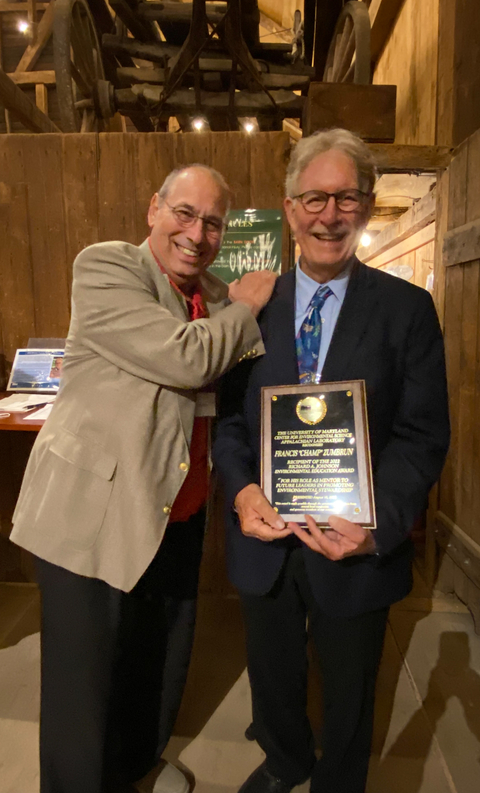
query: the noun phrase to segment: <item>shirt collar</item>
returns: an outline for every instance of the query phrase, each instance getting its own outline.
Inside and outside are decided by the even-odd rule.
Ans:
[[[311,300],[320,285],[319,283],[304,273],[300,266],[300,259],[296,264],[296,314],[299,315],[306,313]],[[353,259],[351,259],[340,273],[334,278],[322,285],[330,288],[334,296],[341,302],[342,302],[346,292],[353,264]]]

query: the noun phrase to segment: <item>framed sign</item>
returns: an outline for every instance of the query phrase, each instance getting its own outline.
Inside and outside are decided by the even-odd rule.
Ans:
[[[344,382],[266,387],[262,388],[262,488],[273,507],[285,520],[305,524],[304,514],[312,515],[319,526],[328,526],[328,516],[337,515],[370,529],[376,528],[364,380]]]
[[[265,210],[247,209],[230,211],[228,217],[228,228],[225,233],[222,246],[214,263],[210,266],[208,270],[228,284],[248,272],[268,269],[280,274],[282,259],[282,210]]]
[[[49,392],[56,393],[59,389],[64,353],[64,349],[42,349],[26,348],[17,350],[13,363],[11,372],[7,387],[9,391],[36,392],[42,393]]]

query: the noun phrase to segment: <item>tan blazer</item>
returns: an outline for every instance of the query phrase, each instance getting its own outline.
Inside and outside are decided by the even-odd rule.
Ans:
[[[72,315],[60,390],[52,412],[38,436],[28,464],[14,516],[13,541],[42,558],[81,575],[99,578],[124,591],[130,591],[151,562],[162,540],[171,507],[188,471],[189,451],[197,392],[243,358],[264,354],[258,325],[247,306],[238,302],[225,307],[226,285],[207,272],[200,281],[211,318],[189,322],[186,304],[161,273],[145,241],[140,247],[122,242],[106,242],[87,247],[75,260],[72,294]]]

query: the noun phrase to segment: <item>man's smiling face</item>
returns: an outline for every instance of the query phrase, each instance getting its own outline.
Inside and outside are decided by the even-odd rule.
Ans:
[[[343,212],[337,208],[334,198],[330,198],[322,211],[314,214],[307,212],[298,199],[286,198],[284,203],[285,209],[290,225],[301,250],[301,266],[305,273],[315,280],[326,281],[340,272],[357,248],[361,234],[368,222],[374,202],[374,196],[370,196],[355,212]],[[331,149],[315,157],[301,174],[296,185],[296,194],[300,195],[309,191],[323,191],[327,193],[336,193],[350,189],[361,190],[355,165],[352,159],[341,150]]]
[[[206,230],[204,222],[198,217],[191,226],[185,228],[170,207],[187,210],[206,218],[223,220],[226,210],[226,201],[221,187],[207,170],[193,167],[183,170],[174,181],[165,200],[161,201],[156,193],[152,198],[148,214],[148,222],[151,229],[150,239],[153,251],[174,283],[187,293],[193,290],[200,276],[215,259],[220,248],[222,240],[221,235],[213,235]]]

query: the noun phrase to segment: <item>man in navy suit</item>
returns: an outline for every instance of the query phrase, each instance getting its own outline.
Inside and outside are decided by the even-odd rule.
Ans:
[[[287,173],[285,211],[301,252],[296,268],[279,277],[272,298],[259,319],[267,354],[239,365],[225,379],[223,401],[214,449],[214,461],[223,481],[227,504],[227,557],[230,579],[239,588],[246,626],[248,663],[252,692],[254,733],[267,758],[240,787],[240,793],[287,793],[311,776],[311,793],[364,793],[370,753],[375,685],[390,604],[405,597],[411,588],[411,527],[426,505],[429,490],[440,474],[449,441],[449,429],[443,343],[434,305],[427,291],[360,263],[354,254],[374,204],[375,167],[368,149],[358,137],[344,130],[321,131],[297,143]],[[260,487],[260,387],[298,383],[305,381],[365,380],[378,529],[372,532],[335,514],[329,518],[330,528],[322,533],[311,516],[306,516],[307,530],[294,523],[285,524],[266,499]],[[312,733],[306,714],[306,618],[318,652],[324,688],[321,760],[316,760]],[[311,346],[313,336],[320,339],[319,349]]]

